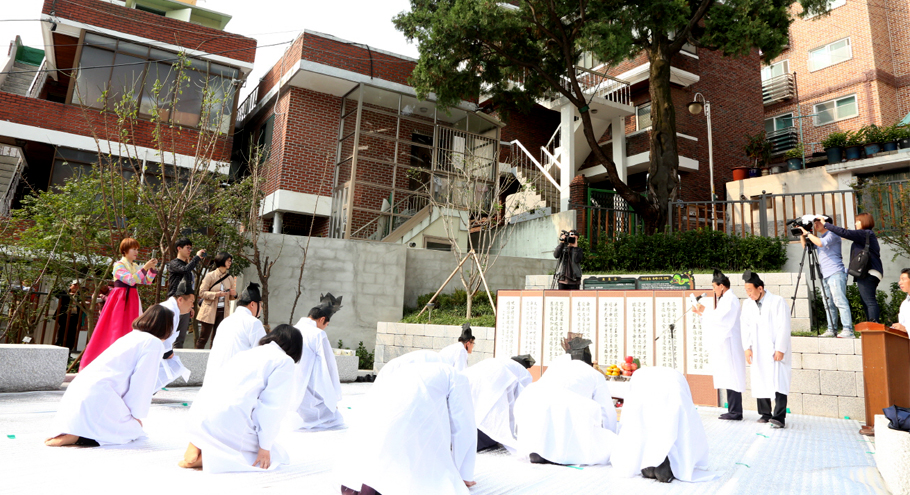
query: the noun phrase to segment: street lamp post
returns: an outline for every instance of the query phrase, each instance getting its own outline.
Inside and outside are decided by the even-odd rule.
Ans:
[[[712,210],[712,226],[716,231],[716,199],[713,169],[713,147],[711,117],[710,104],[701,93],[696,93],[692,102],[688,103],[688,109],[691,114],[697,115],[704,111],[707,121],[707,127],[709,162],[710,186]],[[697,101],[699,96],[701,97],[701,102]]]

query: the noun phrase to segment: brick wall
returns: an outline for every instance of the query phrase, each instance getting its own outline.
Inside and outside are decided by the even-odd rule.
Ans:
[[[45,0],[41,13],[49,15],[53,9],[56,16],[63,19],[77,21],[85,24],[205,52],[244,62],[254,62],[257,42],[255,39],[149,13],[98,0]]]
[[[83,110],[78,106],[64,104],[0,92],[0,120],[51,130],[91,137],[93,133],[102,141],[120,141],[116,126],[116,117],[111,114],[101,114],[98,110],[90,109]],[[195,156],[199,132],[191,129],[171,129],[164,125],[163,133],[166,151],[191,156]],[[137,120],[130,132],[130,142],[140,146],[155,148],[153,137],[154,126],[150,121]],[[227,135],[215,145],[211,158],[218,161],[229,161],[231,151],[232,137]]]

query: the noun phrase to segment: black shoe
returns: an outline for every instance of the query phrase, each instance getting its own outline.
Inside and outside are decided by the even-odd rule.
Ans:
[[[546,464],[561,465],[547,460],[541,457],[539,454],[535,453],[531,453],[529,456],[530,462],[536,464]]]
[[[375,378],[375,375],[370,374],[365,377],[365,381],[370,383],[374,382]]]
[[[656,479],[656,477],[654,473],[655,468],[653,467],[646,467],[641,470],[641,473],[644,478],[651,479]]]
[[[724,420],[726,420],[739,421],[743,419],[742,415],[733,414],[728,412],[723,414],[719,416],[719,419]]]
[[[781,429],[785,428],[785,423],[781,421],[775,419],[771,419],[770,422],[771,423],[773,428],[776,428]]]
[[[355,382],[364,382],[364,376],[357,376],[355,380]]]
[[[673,475],[668,456],[661,465],[654,469],[654,474],[656,478],[659,482],[665,483],[669,483],[675,478]]]
[[[757,424],[758,423],[764,424],[769,422],[769,418],[766,418],[762,417],[757,420]]]

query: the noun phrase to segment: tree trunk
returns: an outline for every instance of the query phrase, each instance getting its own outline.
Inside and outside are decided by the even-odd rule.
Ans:
[[[679,163],[677,143],[675,109],[673,105],[670,85],[671,65],[671,57],[667,55],[667,46],[658,42],[656,47],[648,51],[650,61],[649,88],[651,106],[650,161],[648,183],[648,200],[653,214],[644,216],[646,233],[652,234],[660,231],[667,223],[668,203],[678,197],[678,171]]]

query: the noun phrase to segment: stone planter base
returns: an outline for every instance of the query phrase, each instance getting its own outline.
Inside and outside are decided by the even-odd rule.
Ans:
[[[66,348],[49,345],[7,344],[0,344],[0,389],[1,393],[46,390],[58,390],[65,380],[68,352]]]

